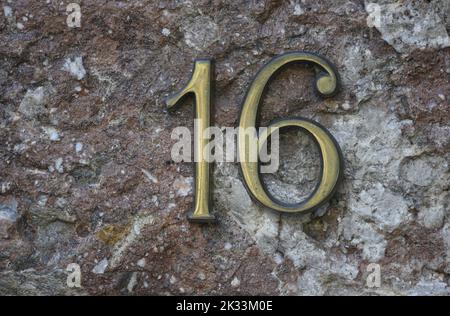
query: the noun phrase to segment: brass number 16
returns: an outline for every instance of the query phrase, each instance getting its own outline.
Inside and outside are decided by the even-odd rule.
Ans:
[[[278,121],[270,126],[265,132],[258,136],[240,132],[250,127],[255,127],[259,105],[265,89],[271,78],[284,67],[293,63],[308,63],[313,65],[316,71],[315,90],[323,97],[333,96],[338,90],[338,75],[331,63],[319,56],[311,53],[301,52],[294,52],[281,55],[273,59],[258,72],[249,89],[245,98],[239,122],[238,149],[240,157],[249,157],[249,143],[264,144],[275,130],[290,126],[295,126],[304,130],[313,137],[320,149],[321,157],[321,180],[311,195],[304,202],[293,204],[287,204],[272,197],[261,181],[258,162],[251,162],[246,159],[241,159],[240,166],[245,185],[250,194],[256,201],[269,208],[283,212],[307,212],[318,208],[331,198],[342,175],[342,169],[343,161],[339,146],[334,138],[324,127],[313,121],[299,117],[290,118]],[[195,200],[193,213],[188,216],[191,221],[209,222],[214,220],[214,216],[210,214],[209,164],[203,159],[202,152],[208,141],[202,138],[202,131],[210,126],[211,86],[212,73],[210,60],[196,60],[193,74],[187,86],[176,94],[165,100],[169,109],[175,106],[181,98],[190,93],[194,94],[196,101],[196,118],[200,119],[201,125],[195,127],[196,143],[194,150],[198,158],[195,174]]]

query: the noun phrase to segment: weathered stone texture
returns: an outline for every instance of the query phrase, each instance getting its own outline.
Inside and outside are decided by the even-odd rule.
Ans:
[[[450,294],[450,46],[450,5],[448,0],[418,1],[301,0],[297,1],[257,0],[81,1],[81,28],[67,27],[66,1],[2,1],[0,23],[0,294],[172,294],[393,295]],[[296,65],[281,73],[269,87],[261,108],[261,123],[264,127],[273,119],[298,115],[312,118],[328,128],[341,145],[345,161],[345,177],[334,198],[323,209],[306,216],[280,214],[260,207],[248,196],[235,163],[218,163],[214,169],[214,211],[218,224],[204,226],[187,222],[186,215],[192,204],[193,164],[171,162],[171,130],[180,125],[193,129],[193,106],[189,98],[175,114],[166,113],[162,101],[165,96],[181,88],[188,79],[195,57],[210,57],[216,59],[216,126],[235,126],[246,90],[255,74],[273,55],[300,50],[317,52],[334,62],[342,78],[342,91],[335,97],[322,101],[311,88],[313,72],[308,66]],[[264,178],[275,197],[294,203],[311,192],[318,178],[318,149],[306,134],[294,130],[282,135],[281,170]],[[82,270],[81,289],[66,287],[67,265],[76,262]],[[381,264],[381,288],[370,288],[365,284],[370,263]]]

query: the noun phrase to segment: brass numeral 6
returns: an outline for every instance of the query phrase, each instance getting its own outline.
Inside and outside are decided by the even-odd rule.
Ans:
[[[238,149],[241,171],[246,188],[252,197],[261,204],[274,210],[291,213],[298,212],[307,212],[318,208],[331,198],[342,175],[342,169],[343,161],[339,146],[331,134],[322,126],[316,122],[300,117],[289,118],[277,121],[260,135],[240,133],[250,127],[256,127],[258,108],[265,89],[271,78],[279,71],[286,66],[293,63],[308,63],[313,65],[316,72],[315,89],[323,97],[333,96],[338,90],[338,75],[331,63],[317,55],[305,52],[294,52],[281,55],[273,59],[260,70],[253,81],[245,97],[239,122]],[[273,198],[260,180],[259,163],[241,157],[249,157],[249,144],[264,144],[274,131],[289,126],[300,127],[313,137],[320,149],[321,157],[321,180],[313,192],[305,201],[295,204],[288,204]],[[195,196],[194,211],[188,218],[193,221],[206,222],[214,221],[214,217],[210,213],[209,164],[201,158],[201,154],[208,141],[202,138],[202,131],[210,126],[211,87],[212,69],[210,60],[196,60],[194,70],[190,81],[180,92],[166,99],[166,104],[170,110],[184,96],[191,93],[195,95],[196,105],[196,118],[201,119],[201,125],[195,127],[197,146],[193,150],[199,155],[195,173]]]

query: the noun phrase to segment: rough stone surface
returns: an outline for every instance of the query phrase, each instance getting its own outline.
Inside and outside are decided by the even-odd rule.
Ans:
[[[354,0],[248,1],[201,0],[183,1],[87,1],[81,1],[81,28],[67,26],[66,1],[3,1],[0,22],[0,187],[0,294],[53,295],[230,294],[323,295],[449,295],[450,251],[450,42],[450,9],[448,0],[418,1],[358,1]],[[340,94],[324,101],[311,90],[312,68],[297,64],[279,74],[269,87],[260,108],[262,127],[280,117],[303,116],[316,120],[329,129],[341,146],[345,161],[344,179],[335,196],[325,207],[310,215],[281,214],[262,208],[248,196],[236,163],[216,163],[213,171],[215,225],[190,224],[186,217],[193,203],[193,164],[171,162],[171,130],[179,125],[193,129],[193,100],[188,98],[175,114],[166,113],[162,99],[181,88],[189,77],[194,58],[209,57],[216,59],[215,126],[235,126],[246,90],[257,71],[275,55],[296,50],[316,51],[334,62],[343,80]],[[273,195],[288,202],[298,202],[311,193],[319,177],[318,148],[304,132],[294,130],[281,135],[281,168],[277,173],[263,177]],[[81,267],[81,288],[68,288],[66,267],[73,262]],[[369,264],[378,263],[381,269],[381,287],[368,287]]]
[[[448,13],[450,9],[450,2],[446,0],[439,0],[427,2],[413,1],[399,1],[380,0],[376,1],[365,1],[366,7],[368,14],[368,24],[377,28],[380,32],[384,40],[391,45],[400,53],[410,52],[416,49],[433,48],[444,48],[450,46],[450,38],[447,33],[448,25]]]

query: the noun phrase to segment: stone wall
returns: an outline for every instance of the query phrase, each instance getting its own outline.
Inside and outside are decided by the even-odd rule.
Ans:
[[[418,1],[356,0],[296,1],[267,0],[75,1],[81,4],[81,27],[67,26],[67,1],[4,1],[0,18],[0,278],[0,294],[164,294],[380,295],[450,294],[450,168],[450,2],[446,0]],[[178,125],[193,128],[193,101],[189,98],[175,114],[166,113],[162,99],[181,88],[189,78],[195,57],[212,57],[216,62],[215,125],[235,126],[244,96],[255,73],[276,54],[299,50],[319,53],[334,62],[342,78],[342,91],[332,99],[321,100],[310,87],[314,72],[307,66],[294,66],[281,73],[270,86],[261,108],[261,126],[279,117],[302,116],[314,119],[329,129],[341,146],[345,161],[344,179],[332,201],[312,215],[286,215],[264,209],[249,198],[235,163],[219,163],[214,166],[214,214],[218,220],[214,226],[189,223],[185,217],[192,205],[193,164],[171,162],[171,130]],[[281,170],[263,178],[274,196],[292,202],[311,191],[318,179],[318,150],[307,134],[294,130],[282,134]],[[66,267],[73,262],[81,267],[81,288],[66,286]],[[380,264],[381,286],[368,287],[371,263]]]

